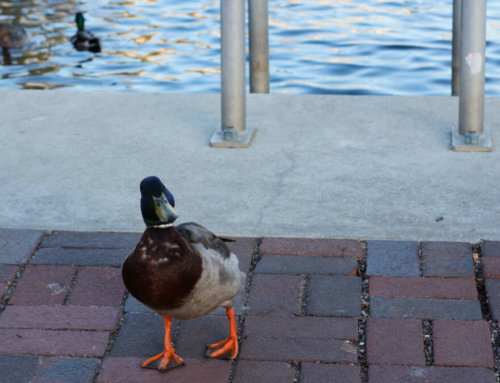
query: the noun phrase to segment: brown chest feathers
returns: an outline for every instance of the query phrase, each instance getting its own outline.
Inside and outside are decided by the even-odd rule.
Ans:
[[[173,226],[166,228],[147,228],[135,249],[124,262],[122,269],[123,280],[128,290],[134,297],[147,306],[156,310],[168,310],[180,307],[199,279],[202,272],[202,261],[200,256],[183,238]]]

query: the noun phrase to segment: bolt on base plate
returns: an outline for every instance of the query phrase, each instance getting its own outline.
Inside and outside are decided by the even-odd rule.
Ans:
[[[452,149],[455,151],[478,151],[487,152],[492,150],[491,137],[489,128],[485,126],[483,129],[483,133],[479,135],[476,133],[471,134],[463,135],[459,133],[458,126],[453,126],[451,134],[452,134]]]
[[[256,131],[256,129],[247,127],[243,133],[239,133],[233,128],[223,130],[218,128],[214,133],[210,141],[210,146],[214,147],[223,148],[244,148],[249,147],[252,141]]]

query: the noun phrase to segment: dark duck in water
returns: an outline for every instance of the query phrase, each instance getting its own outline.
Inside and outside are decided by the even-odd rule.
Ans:
[[[14,26],[9,24],[0,23],[0,45],[2,48],[2,53],[4,60],[4,64],[11,64],[11,58],[9,50],[11,48],[20,48],[27,42],[28,38],[27,33],[25,29],[22,25],[18,25]]]
[[[144,178],[140,184],[142,217],[147,227],[135,249],[126,259],[122,267],[122,274],[125,285],[130,293],[141,302],[163,316],[165,332],[164,351],[144,361],[141,367],[145,367],[153,361],[161,359],[158,369],[163,372],[171,361],[183,365],[183,359],[176,354],[172,344],[170,334],[172,318],[184,320],[199,317],[209,313],[218,307],[225,307],[231,333],[227,339],[208,346],[215,349],[209,356],[216,357],[230,352],[231,359],[237,358],[238,350],[238,340],[233,306],[235,297],[240,290],[241,282],[241,273],[238,267],[238,259],[228,248],[223,240],[197,223],[186,223],[176,226],[172,224],[178,216],[174,209],[175,204],[174,197],[156,176]]]
[[[96,53],[101,51],[100,41],[92,32],[85,30],[85,20],[82,12],[78,12],[75,17],[75,21],[77,26],[77,33],[71,38],[71,42],[76,50],[81,51],[88,51]]]

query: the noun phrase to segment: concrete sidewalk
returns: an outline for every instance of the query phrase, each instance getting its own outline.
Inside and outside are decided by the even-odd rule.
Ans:
[[[476,246],[463,242],[376,241],[372,240],[238,237],[231,245],[247,275],[245,285],[236,305],[240,339],[240,353],[236,362],[204,359],[205,345],[225,338],[229,329],[224,313],[220,310],[199,319],[175,323],[173,337],[178,354],[186,360],[186,366],[161,373],[154,369],[140,369],[140,362],[163,349],[162,319],[128,296],[122,283],[119,265],[141,236],[137,233],[0,230],[0,383],[152,383],[169,381],[199,383],[296,382],[384,383],[388,382],[443,383],[498,382],[500,339],[497,320],[500,313],[500,242],[485,241]]]
[[[377,239],[478,241],[500,239],[500,176],[500,151],[497,125],[500,120],[500,99],[487,98],[485,120],[492,133],[493,149],[492,153],[457,153],[449,150],[451,127],[457,123],[458,99],[449,97],[403,97],[292,95],[248,95],[247,122],[258,129],[255,141],[249,149],[235,150],[209,148],[208,142],[214,130],[220,123],[220,100],[218,94],[144,94],[93,92],[2,90],[1,95],[0,227],[41,229],[139,231],[143,226],[138,206],[138,185],[143,176],[159,175],[175,195],[181,221],[196,221],[216,232],[252,236],[280,236]]]

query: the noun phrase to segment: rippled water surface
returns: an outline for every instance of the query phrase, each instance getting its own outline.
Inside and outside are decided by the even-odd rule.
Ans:
[[[122,91],[153,92],[218,92],[220,88],[219,0],[95,0],[91,1],[53,0],[0,0],[0,22],[25,25],[31,39],[24,49],[11,49],[12,65],[0,65],[0,88],[54,88],[80,90],[108,89]],[[312,93],[418,95],[450,95],[451,70],[451,32],[452,0],[269,0],[271,92],[299,94]],[[486,84],[486,95],[500,96],[500,2],[488,1]],[[76,52],[68,40],[76,31],[74,13],[82,10],[86,18],[86,27],[101,39],[102,53]]]

